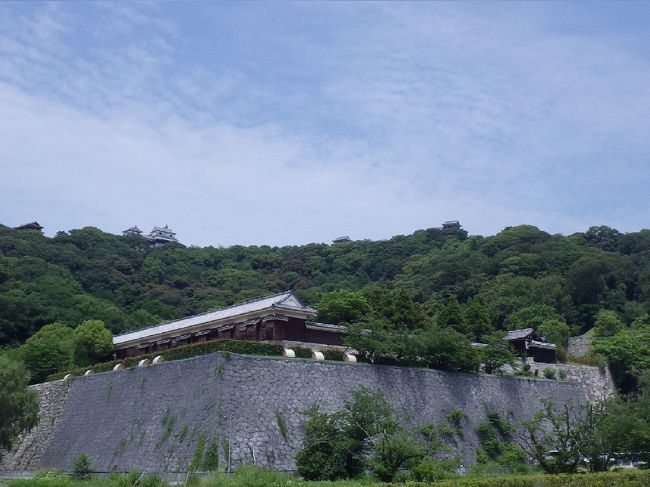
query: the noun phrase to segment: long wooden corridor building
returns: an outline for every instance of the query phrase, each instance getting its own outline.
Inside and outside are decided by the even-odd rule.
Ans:
[[[113,343],[116,355],[120,358],[164,350],[173,347],[216,339],[235,339],[260,341],[301,342],[328,345],[342,345],[346,327],[338,325],[307,321],[316,315],[316,310],[301,303],[290,290],[282,293],[161,324],[135,331],[114,336]]]

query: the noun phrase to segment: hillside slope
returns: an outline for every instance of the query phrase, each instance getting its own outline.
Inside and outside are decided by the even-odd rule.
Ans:
[[[371,286],[396,290],[431,318],[455,294],[466,312],[473,303],[481,303],[494,327],[500,328],[534,310],[557,314],[573,326],[575,333],[589,329],[598,309],[616,310],[628,324],[650,309],[650,230],[624,234],[607,227],[592,227],[586,232],[569,236],[551,235],[533,226],[525,225],[506,229],[492,237],[470,236],[463,230],[428,229],[382,241],[357,241],[333,245],[317,244],[281,247],[255,246],[188,248],[176,244],[151,249],[142,238],[114,236],[92,227],[60,233],[51,239],[33,231],[17,231],[0,225],[0,345],[21,343],[45,324],[60,320],[73,326],[88,318],[102,319],[114,333],[292,288],[308,304],[316,305],[325,293],[341,289],[359,290]]]

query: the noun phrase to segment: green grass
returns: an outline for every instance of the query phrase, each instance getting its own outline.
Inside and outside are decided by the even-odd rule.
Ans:
[[[406,483],[380,483],[369,480],[326,482],[307,482],[285,474],[252,466],[243,466],[233,476],[222,473],[215,473],[199,480],[193,479],[188,485],[195,487],[396,487],[400,486],[407,487],[646,487],[650,486],[650,470],[633,470],[595,474],[551,475],[503,476],[480,478],[470,476],[431,483],[410,482]],[[134,472],[124,475],[116,475],[82,481],[74,480],[55,471],[41,474],[37,478],[26,480],[10,480],[0,481],[1,487],[131,487],[141,474]],[[155,475],[149,475],[144,477],[136,484],[140,487],[171,487]]]

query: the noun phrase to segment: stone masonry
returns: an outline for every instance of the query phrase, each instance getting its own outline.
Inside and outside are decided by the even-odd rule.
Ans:
[[[63,412],[68,390],[68,384],[60,381],[30,386],[38,391],[40,397],[39,414],[39,422],[33,429],[20,437],[15,446],[10,452],[2,452],[0,464],[0,471],[17,471],[32,470],[35,465],[39,465],[44,452]]]
[[[588,355],[592,342],[592,337],[581,335],[583,336],[579,336],[571,337],[568,340],[567,355],[571,356],[580,357]]]
[[[96,471],[127,471],[133,469],[164,472],[182,472],[210,446],[218,451],[221,466],[251,463],[266,465],[281,470],[293,470],[295,455],[302,445],[302,424],[305,410],[316,403],[325,411],[338,410],[358,386],[381,389],[390,403],[417,425],[430,421],[444,422],[451,411],[463,411],[462,432],[453,438],[467,465],[474,461],[478,440],[476,429],[488,410],[495,411],[515,424],[532,417],[547,399],[559,405],[584,403],[591,395],[585,382],[557,381],[446,372],[428,369],[310,361],[305,359],[265,358],[216,353],[210,355],[145,367],[80,377],[71,381],[66,400],[63,391],[57,396],[44,392],[45,403],[54,402],[53,406],[42,406],[53,412],[65,402],[62,414],[52,414],[31,434],[34,439],[23,441],[16,451],[33,451],[21,460],[3,468],[7,470],[46,468],[70,470],[75,458],[82,453],[89,455]],[[64,390],[63,382],[42,385],[43,390]],[[586,368],[585,374],[595,381],[600,377],[598,369]]]

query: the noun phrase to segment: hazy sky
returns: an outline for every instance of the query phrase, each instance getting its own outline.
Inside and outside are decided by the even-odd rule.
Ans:
[[[458,219],[471,234],[493,234],[505,227],[529,222],[553,233],[570,233],[603,223],[630,232],[650,225],[650,3],[403,3],[279,2],[187,3],[0,3],[0,223],[12,226],[37,219],[48,233],[91,225],[116,233],[137,223],[146,232],[154,225],[168,224],[187,245],[284,244],[328,241],[337,236],[380,239]]]

